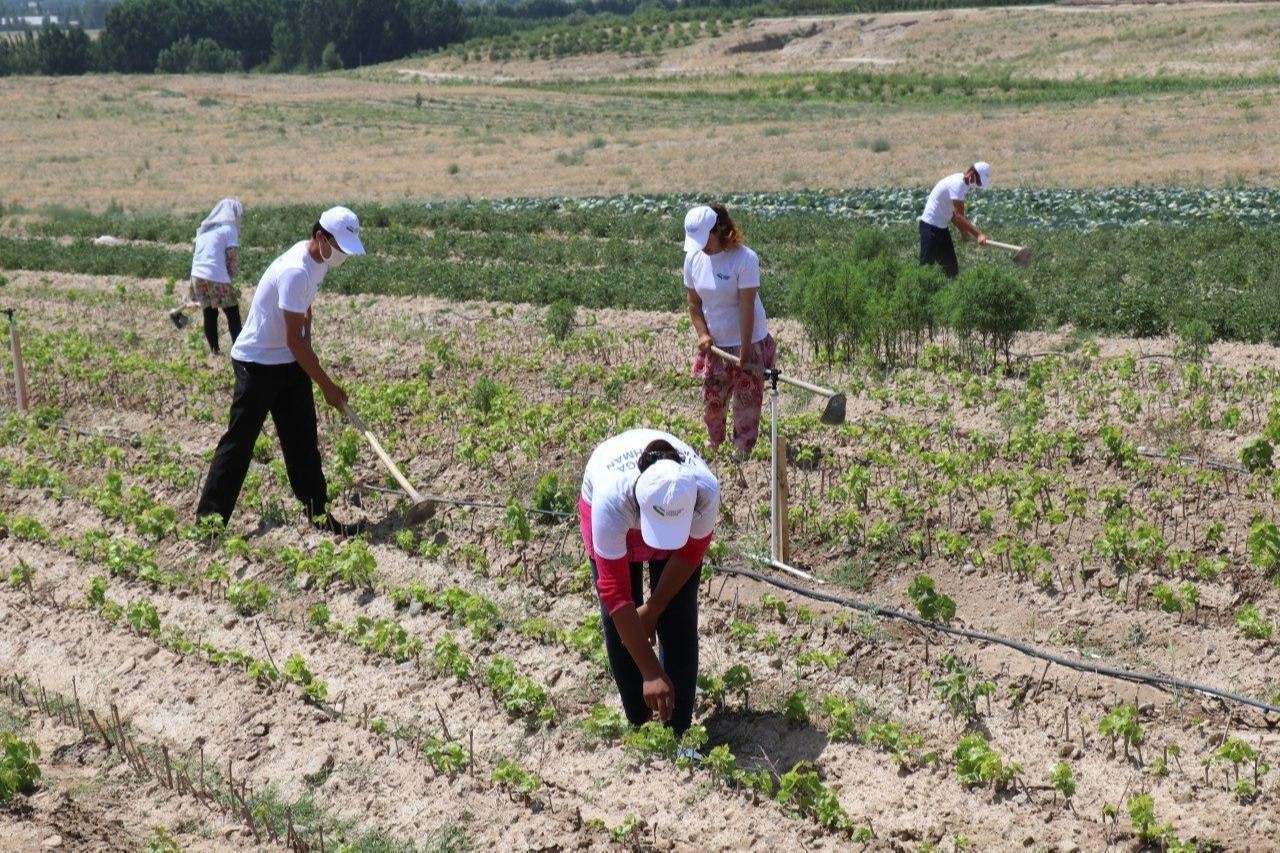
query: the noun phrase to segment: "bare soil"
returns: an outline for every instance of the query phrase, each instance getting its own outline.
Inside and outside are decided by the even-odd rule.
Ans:
[[[0,540],[0,570],[24,560],[36,569],[36,589],[0,591],[0,671],[69,695],[73,678],[86,705],[116,705],[138,736],[186,756],[202,741],[215,767],[233,761],[237,777],[290,799],[312,794],[335,816],[405,841],[457,830],[482,849],[608,848],[607,829],[638,816],[640,847],[658,849],[844,849],[850,841],[772,803],[717,786],[706,772],[644,761],[614,742],[593,744],[580,727],[593,704],[618,702],[604,670],[568,648],[535,640],[517,628],[534,615],[568,631],[595,618],[592,596],[569,583],[579,548],[575,524],[539,525],[526,551],[501,544],[502,509],[447,509],[432,529],[448,543],[439,557],[423,558],[398,549],[393,501],[353,490],[338,498],[342,516],[368,515],[381,586],[373,591],[304,585],[269,554],[286,545],[308,553],[325,539],[290,519],[265,525],[245,506],[232,522],[255,556],[231,561],[235,574],[270,584],[274,601],[262,616],[242,618],[213,589],[175,589],[120,577],[109,581],[113,600],[155,602],[163,622],[220,647],[282,658],[297,652],[330,687],[327,708],[309,706],[290,688],[267,691],[244,675],[168,649],[82,608],[82,588],[104,570],[57,544],[96,527],[138,538],[76,491],[101,485],[102,471],[38,450],[9,447],[1,455],[13,462],[36,458],[65,472],[72,489],[63,499],[32,488],[0,487],[0,511],[39,520],[52,533],[49,544]],[[1146,790],[1180,838],[1215,839],[1229,849],[1267,849],[1280,838],[1274,778],[1265,777],[1256,802],[1238,802],[1215,766],[1206,781],[1199,762],[1232,734],[1274,757],[1280,736],[1257,716],[1195,695],[1168,693],[1044,665],[1006,650],[920,634],[892,623],[832,623],[838,611],[752,582],[715,579],[702,590],[702,670],[714,674],[744,662],[756,676],[748,701],[701,707],[697,720],[748,765],[783,773],[798,761],[813,761],[856,823],[874,829],[873,849],[914,849],[926,840],[950,849],[962,835],[978,849],[1139,847],[1123,810],[1126,799]],[[1047,587],[963,560],[894,558],[797,532],[795,562],[831,578],[850,560],[869,559],[855,598],[911,608],[904,591],[913,574],[926,570],[957,603],[961,621],[1066,654],[1166,672],[1262,696],[1276,691],[1276,644],[1243,638],[1231,619],[1241,600],[1254,600],[1271,620],[1280,612],[1280,590],[1257,581],[1242,542],[1253,516],[1270,508],[1239,474],[1195,492],[1195,510],[1164,512],[1161,473],[1144,480],[1108,462],[1096,438],[1100,410],[1147,448],[1183,441],[1200,461],[1235,464],[1241,444],[1265,422],[1266,410],[1243,402],[1239,427],[1168,431],[1185,391],[1171,341],[1099,339],[1093,356],[1067,353],[1077,339],[1067,331],[1026,336],[1020,354],[1057,353],[1082,374],[1050,383],[1041,430],[1078,430],[1089,451],[1063,473],[1090,494],[1117,485],[1182,548],[1212,519],[1224,522],[1227,572],[1199,583],[1202,604],[1193,617],[1164,613],[1106,569],[1086,583],[1076,579],[1103,527],[1093,504],[1070,536],[1053,539],[1057,579]],[[637,405],[659,424],[674,416],[697,444],[698,390],[686,379],[691,342],[671,314],[582,310],[570,346],[544,344],[540,309],[424,299],[325,296],[317,304],[318,350],[361,401],[390,383],[417,381],[422,364],[434,364],[429,396],[380,425],[413,480],[439,495],[486,500],[527,497],[541,474],[557,471],[572,492],[590,446],[575,438],[534,450],[513,445],[485,465],[458,457],[463,434],[483,427],[467,401],[468,390],[483,376],[510,387],[521,407],[561,407],[616,395],[618,409]],[[69,362],[55,354],[31,373],[36,405],[58,405],[75,427],[115,435],[146,434],[178,442],[183,466],[202,474],[201,454],[215,443],[229,394],[227,363],[199,355],[199,336],[175,333],[163,319],[163,281],[134,281],[120,297],[113,279],[17,272],[6,289],[24,324],[33,356],[75,328],[100,347]],[[1026,376],[993,377],[980,405],[967,405],[946,372],[900,371],[883,378],[813,362],[794,323],[775,322],[785,369],[850,390],[849,427],[821,434],[793,423],[797,444],[823,450],[819,468],[791,467],[793,506],[820,499],[822,484],[858,464],[871,465],[879,488],[909,484],[911,473],[875,458],[870,429],[888,417],[931,428],[950,417],[960,438],[1009,429],[999,394],[1024,395]],[[63,831],[69,813],[111,845],[161,824],[219,848],[251,845],[243,827],[185,823],[196,806],[162,789],[129,782],[88,735],[32,724],[53,759],[47,787],[6,820],[27,844]],[[550,692],[559,721],[544,729],[510,718],[477,688],[424,666],[397,663],[302,624],[311,606],[322,601],[341,622],[394,617],[429,648],[448,630],[478,661],[501,654]],[[813,724],[787,723],[780,706],[796,690],[862,699],[880,716],[921,734],[942,761],[905,771],[874,745],[832,739],[820,713]],[[461,585],[496,602],[504,624],[495,636],[477,640],[435,611],[396,611],[384,590],[415,582],[433,589]],[[725,490],[724,540],[735,551],[759,542],[769,463],[759,454],[740,467],[713,453]],[[922,680],[946,652],[974,662],[998,690],[972,723],[955,720]],[[961,785],[950,762],[955,742],[965,730],[985,732],[1008,760],[1021,763],[1024,784],[1002,793]],[[435,773],[407,747],[361,725],[367,714],[458,738],[474,749],[476,771]],[[1280,365],[1274,349],[1234,344],[1213,347],[1206,381],[1224,390]],[[175,365],[167,380],[120,376],[101,389],[68,381],[68,370],[92,370],[129,335],[135,351],[153,365]],[[142,476],[149,450],[120,441],[125,479],[188,517],[200,479],[158,482]],[[1122,700],[1139,706],[1146,739],[1141,754],[1112,753],[1096,722]],[[530,800],[507,797],[487,776],[501,758],[515,758],[548,784]],[[218,553],[169,537],[154,546],[161,566],[200,573]],[[1089,388],[1122,367],[1132,353],[1141,372],[1099,409],[1079,406]],[[1054,800],[1046,774],[1061,759],[1072,764],[1080,787],[1072,809]],[[69,753],[109,780],[95,793],[76,788]],[[734,622],[754,623],[781,644],[772,649],[733,638]],[[798,650],[840,653],[836,668],[796,668]],[[992,533],[952,521],[986,549],[993,534],[1014,529],[1002,505]],[[458,553],[469,542],[490,556],[488,572],[469,571]],[[267,494],[293,505],[266,465],[253,464]],[[1165,776],[1152,773],[1153,762],[1172,744],[1182,755]],[[385,483],[369,452],[360,451],[360,480]],[[787,601],[785,621],[760,608],[766,590]],[[610,371],[638,365],[641,376],[610,391]],[[321,418],[327,454],[343,428],[328,412]],[[784,412],[816,411],[816,401],[787,392]],[[1124,421],[1124,387],[1143,402],[1140,416]],[[1223,390],[1212,400],[1215,425],[1233,399]],[[1121,806],[1117,825],[1101,817],[1105,802]],[[1012,459],[994,462],[998,473],[1024,470]],[[867,508],[868,519],[893,517],[884,506]],[[812,607],[813,622],[794,617],[800,603]],[[71,288],[103,299],[63,297]]]

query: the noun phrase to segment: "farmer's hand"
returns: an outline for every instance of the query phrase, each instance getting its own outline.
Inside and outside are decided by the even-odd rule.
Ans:
[[[708,334],[701,334],[698,339],[697,348],[699,352],[705,354],[709,352],[714,343],[713,338]]]
[[[755,360],[755,348],[753,344],[749,343],[744,343],[740,346],[739,357],[740,366],[744,369],[748,368],[754,364]]]
[[[980,233],[977,238],[978,245],[984,245],[988,242],[989,238],[984,234]]]
[[[662,722],[668,722],[672,715],[674,704],[674,687],[664,672],[660,670],[656,676],[645,680],[643,686],[643,695],[646,706],[655,713]]]
[[[322,387],[322,392],[327,403],[334,408],[342,411],[348,400],[348,395],[346,391],[335,383],[331,382]]]

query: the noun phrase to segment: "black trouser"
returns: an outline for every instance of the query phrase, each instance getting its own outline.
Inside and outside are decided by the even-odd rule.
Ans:
[[[202,312],[204,333],[211,351],[216,354],[220,352],[218,336],[218,311],[214,308],[204,308]],[[233,345],[241,330],[241,319],[237,305],[224,307],[223,311],[226,315],[231,341]]]
[[[670,724],[677,735],[682,735],[691,725],[694,707],[699,661],[698,604],[697,596],[701,571],[694,571],[684,586],[675,596],[658,620],[656,630],[659,642],[659,661],[675,689],[674,709]],[[632,725],[638,726],[650,720],[652,713],[645,703],[643,695],[643,678],[637,665],[623,643],[614,622],[601,603],[601,622],[611,671],[619,692],[627,718]],[[643,602],[642,579],[644,563],[631,563],[632,600],[638,606]],[[649,588],[651,594],[658,584],[667,561],[663,559],[649,562]],[[595,563],[592,559],[593,580],[597,575]]]
[[[919,219],[920,247],[919,264],[924,265],[936,263],[941,265],[948,278],[955,278],[958,274],[958,262],[953,241],[949,228],[939,228]]]
[[[312,391],[312,381],[296,362],[282,365],[266,365],[232,360],[236,378],[228,428],[217,446],[196,512],[197,517],[219,514],[225,522],[230,518],[247,474],[255,443],[268,413],[272,416],[280,442],[291,487],[310,517],[324,514],[327,502],[327,488],[318,447],[317,418]]]

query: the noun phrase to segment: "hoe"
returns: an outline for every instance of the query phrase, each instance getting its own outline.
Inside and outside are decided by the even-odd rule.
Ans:
[[[351,424],[367,441],[412,502],[412,506],[404,513],[403,518],[406,524],[414,525],[430,519],[436,512],[436,501],[421,495],[410,483],[384,449],[379,441],[362,419],[350,406],[344,406],[344,413]]]

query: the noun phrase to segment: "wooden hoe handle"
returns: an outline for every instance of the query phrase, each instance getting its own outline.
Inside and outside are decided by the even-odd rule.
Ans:
[[[779,373],[778,380],[802,388],[816,394],[828,397],[836,396],[836,391],[812,384],[802,380],[792,378]],[[711,350],[718,356],[741,366],[740,358],[712,345]],[[749,368],[761,372],[758,366],[753,365]]]
[[[371,446],[382,462],[408,496],[416,503],[421,503],[423,498],[404,476],[396,464],[386,452],[376,437],[356,412],[348,405],[344,404],[343,411],[349,421]]]

